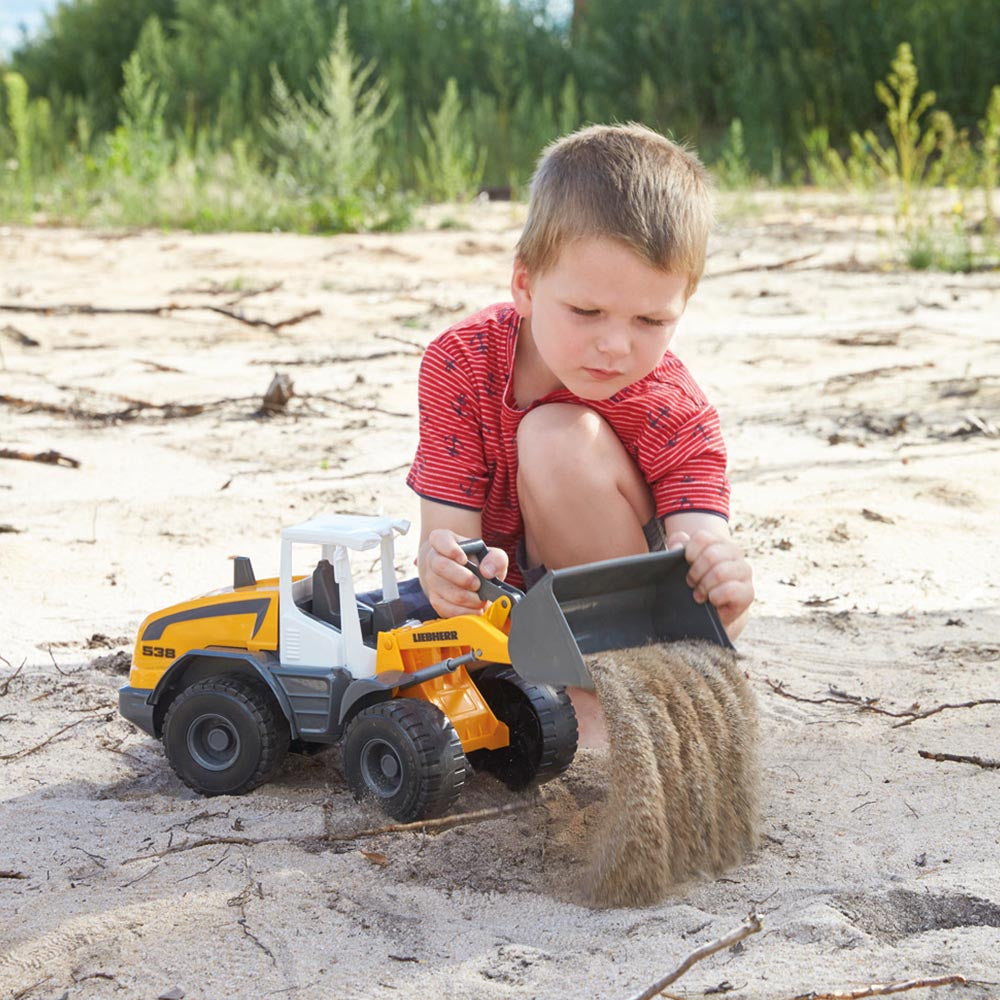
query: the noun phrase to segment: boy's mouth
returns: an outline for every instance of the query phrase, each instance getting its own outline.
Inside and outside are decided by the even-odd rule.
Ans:
[[[620,371],[585,367],[584,371],[592,378],[599,381],[609,381],[621,377],[622,373]]]

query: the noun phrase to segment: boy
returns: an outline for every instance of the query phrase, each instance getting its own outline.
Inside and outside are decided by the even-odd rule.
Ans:
[[[481,565],[483,574],[530,586],[547,569],[684,545],[696,601],[712,601],[731,638],[741,632],[753,594],[750,568],[727,530],[729,486],[718,417],[680,361],[667,348],[703,270],[711,216],[711,185],[702,163],[679,146],[643,126],[592,126],[557,141],[544,152],[533,180],[527,222],[517,245],[511,286],[514,302],[491,306],[451,328],[429,345],[420,372],[420,440],[407,483],[421,496],[421,539],[417,564],[423,591],[440,616],[475,612],[483,607],[459,540],[482,537],[491,548]],[[603,742],[602,719],[594,696],[571,689],[584,745]]]

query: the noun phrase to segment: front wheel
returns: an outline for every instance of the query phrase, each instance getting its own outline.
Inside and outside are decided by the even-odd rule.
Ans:
[[[515,790],[549,781],[563,773],[573,760],[577,748],[578,730],[576,715],[565,688],[525,682],[511,667],[488,667],[474,677],[477,687],[496,717],[508,726],[510,733],[509,746],[500,749],[476,751],[470,756],[474,766],[492,773],[507,786]]]
[[[419,699],[397,698],[370,705],[360,711],[348,727],[343,746],[343,762],[345,778],[356,798],[372,797],[388,815],[403,823],[444,815],[454,804],[465,782],[468,766],[459,738],[452,724],[436,706]]]
[[[163,727],[163,742],[167,758],[180,779],[193,790],[208,796],[245,793],[265,782],[282,761],[289,747],[289,729],[287,721],[271,695],[261,686],[239,676],[213,676],[193,684],[178,695],[168,708]]]

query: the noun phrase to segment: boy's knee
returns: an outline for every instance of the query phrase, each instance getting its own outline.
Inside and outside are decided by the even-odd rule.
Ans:
[[[586,465],[588,454],[595,446],[603,433],[614,433],[600,415],[589,408],[572,404],[552,403],[535,408],[523,417],[517,430],[517,441],[519,476],[539,477],[548,483],[564,469],[576,472]]]

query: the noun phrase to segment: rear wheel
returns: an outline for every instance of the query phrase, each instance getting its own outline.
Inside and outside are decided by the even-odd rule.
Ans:
[[[549,781],[561,774],[568,768],[576,753],[578,732],[576,716],[571,702],[564,688],[526,682],[510,667],[487,667],[474,678],[478,689],[496,717],[507,725],[510,731],[509,746],[495,750],[482,750],[469,755],[474,766],[492,773],[507,786],[515,790]]]
[[[410,822],[442,815],[454,804],[465,782],[468,766],[459,738],[452,724],[436,706],[420,699],[398,698],[376,703],[361,710],[348,727],[343,746],[343,763],[345,777],[356,798],[372,797],[387,814],[402,822]]]
[[[167,758],[180,779],[193,790],[205,795],[242,794],[265,782],[281,762],[289,747],[289,729],[287,721],[271,695],[260,685],[239,676],[213,676],[196,683],[181,692],[167,710],[163,728],[163,742]]]

